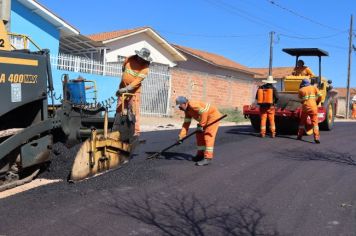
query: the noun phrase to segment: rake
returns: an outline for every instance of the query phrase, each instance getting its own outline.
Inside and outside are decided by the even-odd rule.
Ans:
[[[200,131],[196,130],[195,131],[191,133],[183,138],[179,140],[173,144],[169,146],[158,152],[156,152],[153,154],[147,157],[146,159],[158,158],[161,154],[174,147],[175,146],[179,145],[185,140],[192,136],[198,132]],[[218,122],[228,116],[225,114],[216,120],[206,125],[204,128],[205,129],[210,126]],[[150,154],[153,152],[148,153]],[[149,152],[145,152],[147,153]]]

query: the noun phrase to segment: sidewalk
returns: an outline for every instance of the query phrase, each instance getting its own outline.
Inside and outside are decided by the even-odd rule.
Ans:
[[[144,132],[162,130],[164,130],[181,129],[183,123],[183,119],[164,117],[142,117],[141,115],[140,127],[141,125],[141,131]],[[247,120],[245,121],[247,122],[234,123],[236,122],[228,122],[222,121],[220,125],[221,126],[228,126],[245,125],[249,125],[251,121]],[[192,120],[191,127],[196,127],[197,122],[194,120]]]

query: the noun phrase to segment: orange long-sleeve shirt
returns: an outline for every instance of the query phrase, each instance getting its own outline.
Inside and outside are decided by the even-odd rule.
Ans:
[[[293,72],[292,73],[293,75],[298,76],[308,76],[313,77],[315,76],[311,69],[309,67],[305,66],[301,66],[299,67],[295,67]]]
[[[149,70],[149,63],[144,63],[140,62],[137,58],[139,56],[134,56],[128,57],[124,62],[123,66],[124,70],[123,71],[122,80],[120,84],[120,88],[125,88],[123,87],[130,86],[131,88],[133,93],[140,93],[141,87],[141,82],[147,77]]]
[[[189,129],[190,123],[191,125],[191,120],[194,119],[200,123],[198,124],[204,127],[208,124],[216,120],[221,117],[221,114],[215,106],[199,101],[189,101],[188,104],[187,109],[185,112],[185,116],[184,121],[181,132],[180,131],[179,137],[181,138],[185,137]]]
[[[304,87],[299,89],[299,90],[298,94],[300,99],[302,99],[303,110],[304,109],[317,109],[317,104],[321,102],[322,95],[318,88],[312,85],[311,85]]]

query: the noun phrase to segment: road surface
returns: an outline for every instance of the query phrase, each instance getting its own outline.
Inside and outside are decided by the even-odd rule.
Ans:
[[[70,184],[64,181],[40,187],[0,200],[0,235],[178,235],[323,235],[356,235],[356,141],[356,123],[339,122],[332,132],[321,132],[321,145],[314,144],[311,137],[306,137],[303,142],[295,140],[295,136],[279,136],[274,139],[268,138],[260,139],[249,126],[233,126],[220,128],[215,149],[215,158],[211,166],[197,167],[190,160],[195,153],[195,142],[194,138],[175,148],[159,159],[145,160],[147,151],[159,151],[174,142],[178,134],[178,130],[147,132],[142,135],[148,142],[140,146],[131,162],[119,169],[93,179],[74,184]],[[49,172],[41,173],[46,178],[65,179],[75,149],[67,150],[59,144]]]

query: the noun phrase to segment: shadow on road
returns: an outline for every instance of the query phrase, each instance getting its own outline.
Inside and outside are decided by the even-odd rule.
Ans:
[[[257,132],[250,126],[240,126],[240,127],[232,129],[227,130],[226,133],[230,134],[234,134],[247,135],[257,137],[259,136],[259,133],[255,133]]]
[[[188,153],[172,152],[164,152],[162,153],[155,158],[158,159],[175,160],[179,160],[192,161],[193,155],[187,154]],[[144,152],[147,154],[147,158],[148,157],[158,152]]]
[[[222,206],[217,202],[210,202],[205,199],[200,201],[194,194],[188,196],[186,195],[174,194],[174,196],[153,196],[147,194],[139,199],[130,197],[120,198],[112,203],[110,214],[132,218],[142,223],[155,227],[160,235],[197,235],[201,236],[206,235],[240,235],[253,236],[257,235],[266,236],[276,236],[280,234],[277,231],[265,223],[265,214],[252,205],[238,206]]]
[[[333,151],[334,150],[319,151],[311,149],[302,150],[298,149],[294,149],[290,150],[287,150],[283,152],[278,153],[280,158],[289,158],[294,160],[303,161],[326,161],[341,164],[356,166],[356,161],[351,157],[353,156],[349,153],[345,153]]]
[[[292,136],[282,135],[278,135],[275,137],[280,138],[289,139],[300,142],[312,143],[313,145],[313,143],[316,144],[312,141],[309,141],[304,139],[300,140],[297,140],[297,135],[295,135],[291,137]]]
[[[245,135],[255,137],[260,137],[260,133],[256,131],[250,126],[240,126],[242,127],[227,130],[225,133],[232,134]],[[286,139],[297,140],[297,135],[295,134],[289,134],[286,132],[282,132],[284,133],[277,133],[276,138],[282,138]],[[302,139],[304,140],[299,140],[300,142],[313,143],[315,143],[314,142],[306,140]],[[266,138],[270,137],[270,133],[267,132]]]

